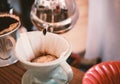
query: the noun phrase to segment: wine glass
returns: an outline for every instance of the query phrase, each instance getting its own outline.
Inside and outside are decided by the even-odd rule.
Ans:
[[[41,31],[43,31],[43,32],[45,35],[47,31],[59,34],[62,33],[64,33],[70,30],[75,24],[79,16],[78,10],[76,6],[75,0],[35,0],[33,6],[32,4],[31,15],[31,20],[33,24],[36,28],[37,29]]]

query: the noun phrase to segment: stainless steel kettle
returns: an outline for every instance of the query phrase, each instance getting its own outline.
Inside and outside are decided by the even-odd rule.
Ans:
[[[42,30],[49,31],[55,33],[63,33],[71,29],[71,27],[72,29],[77,20],[79,16],[75,1],[76,0],[35,0],[35,1],[32,7],[31,12],[31,20],[34,25],[37,29],[41,31]]]

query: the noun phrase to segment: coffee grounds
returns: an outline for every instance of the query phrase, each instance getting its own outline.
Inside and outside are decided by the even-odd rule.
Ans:
[[[19,21],[15,19],[8,16],[3,16],[5,17],[0,17],[0,31],[4,30],[5,29],[9,28],[10,25],[14,23],[17,23]]]
[[[44,53],[43,55],[43,53],[31,60],[31,62],[41,63],[44,63],[56,60],[58,57],[54,55]]]

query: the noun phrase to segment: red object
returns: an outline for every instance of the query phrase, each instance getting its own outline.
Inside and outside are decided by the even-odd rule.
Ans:
[[[96,65],[95,65],[88,70],[85,74],[82,81],[82,84],[120,84],[120,61],[110,61],[106,62],[103,62]]]

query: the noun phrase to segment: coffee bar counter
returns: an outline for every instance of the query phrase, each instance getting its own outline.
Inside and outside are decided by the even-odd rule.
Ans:
[[[0,84],[21,84],[22,77],[23,75],[26,71],[23,66],[22,66],[20,62],[18,62],[14,64],[6,67],[1,67],[0,70]],[[76,68],[72,67],[71,67],[73,71],[73,75],[74,73],[72,81],[71,80],[70,84],[82,84],[82,79],[84,74],[85,73]]]

